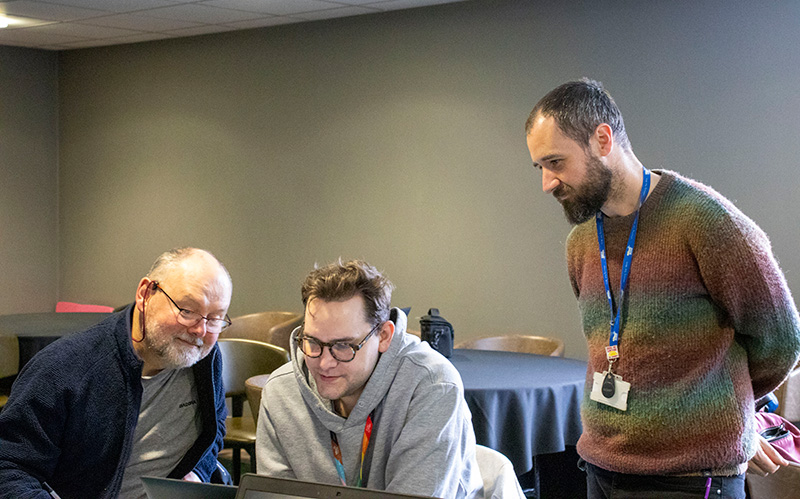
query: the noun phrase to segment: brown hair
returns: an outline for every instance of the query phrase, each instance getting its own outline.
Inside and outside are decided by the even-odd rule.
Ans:
[[[626,131],[622,115],[614,100],[600,82],[586,78],[582,80],[567,82],[552,90],[539,101],[531,112],[525,126],[526,133],[530,133],[532,126],[538,115],[554,118],[561,132],[585,148],[589,147],[589,141],[598,126],[604,123],[610,125],[614,137],[624,150],[630,150],[631,146]]]
[[[302,300],[305,307],[312,299],[320,299],[326,301],[345,301],[359,294],[363,297],[365,304],[365,320],[374,325],[389,319],[391,296],[394,285],[374,267],[366,262],[359,260],[352,260],[345,262],[340,260],[323,267],[316,267],[306,278],[302,286]]]

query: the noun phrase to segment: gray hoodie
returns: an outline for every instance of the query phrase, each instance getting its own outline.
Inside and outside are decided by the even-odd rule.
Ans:
[[[395,307],[390,313],[396,329],[388,350],[382,354],[357,403],[347,419],[340,416],[332,409],[332,402],[319,396],[295,341],[296,329],[290,339],[292,362],[273,372],[263,390],[257,432],[256,446],[258,473],[324,483],[340,484],[331,447],[331,430],[338,436],[348,486],[356,483],[361,462],[361,445],[367,416],[375,409],[374,426],[364,465],[364,482],[367,488],[452,499],[478,497],[482,494],[482,482],[475,456],[475,440],[470,413],[463,396],[463,387],[459,374],[449,361],[417,337],[406,332],[407,317]]]

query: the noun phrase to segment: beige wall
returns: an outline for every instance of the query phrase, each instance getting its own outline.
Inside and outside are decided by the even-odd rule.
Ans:
[[[53,309],[57,295],[58,260],[57,199],[57,57],[55,53],[26,49],[0,46],[0,314],[35,312]],[[0,336],[0,378],[15,373],[17,369],[17,344],[15,339]]]
[[[116,305],[132,300],[135,283],[158,253],[175,245],[197,245],[214,251],[230,268],[235,284],[232,316],[267,309],[300,310],[299,283],[315,262],[325,263],[340,256],[365,258],[382,268],[396,284],[395,304],[412,307],[412,322],[434,305],[454,324],[458,338],[517,332],[557,335],[565,339],[568,357],[586,357],[577,309],[566,275],[563,243],[569,229],[556,202],[540,192],[540,175],[531,168],[521,129],[529,111],[543,93],[565,80],[588,75],[604,81],[623,110],[634,148],[646,166],[672,168],[718,188],[767,230],[793,290],[800,288],[800,208],[795,173],[800,155],[797,120],[800,110],[800,21],[797,4],[788,0],[753,7],[751,1],[593,2],[479,1],[202,37],[64,52],[59,57],[60,152],[59,251],[59,299]]]

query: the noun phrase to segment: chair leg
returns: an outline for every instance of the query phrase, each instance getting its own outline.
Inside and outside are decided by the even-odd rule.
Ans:
[[[257,473],[256,453],[255,449],[255,445],[254,444],[250,446],[249,446],[247,450],[247,451],[250,456],[250,472],[253,473]]]
[[[232,461],[233,469],[233,479],[234,485],[238,485],[241,473],[241,449],[238,447],[234,447],[232,450],[233,457]]]

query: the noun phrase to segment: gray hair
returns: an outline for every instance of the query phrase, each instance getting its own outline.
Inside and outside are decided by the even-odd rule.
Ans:
[[[147,274],[148,278],[154,281],[159,281],[171,270],[180,263],[188,258],[201,253],[209,255],[213,260],[217,262],[228,278],[229,282],[233,283],[230,274],[225,266],[209,251],[191,247],[183,247],[179,248],[175,248],[163,253],[155,260]]]

